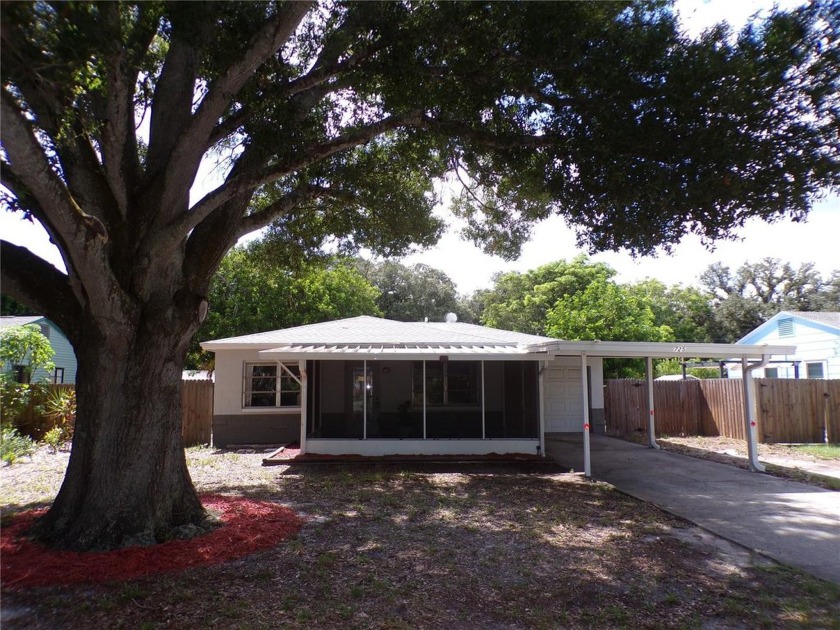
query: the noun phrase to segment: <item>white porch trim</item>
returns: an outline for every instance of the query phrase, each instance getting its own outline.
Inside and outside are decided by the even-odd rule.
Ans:
[[[301,386],[301,399],[300,416],[301,420],[300,433],[300,437],[299,441],[301,454],[307,453],[307,410],[308,388],[308,377],[306,369],[306,360],[301,360],[298,362],[301,378],[300,382]]]
[[[353,439],[308,438],[308,452],[317,454],[377,456],[394,455],[468,455],[507,454],[524,454],[535,455],[540,442],[539,438],[507,439],[372,439],[363,440]]]
[[[586,352],[581,352],[581,376],[583,408],[583,424],[582,428],[583,432],[584,460],[584,473],[587,478],[591,478],[592,474],[591,467],[590,434],[589,399],[589,388],[587,367],[587,356]]]
[[[650,448],[659,449],[660,447],[656,441],[655,430],[655,406],[654,402],[653,377],[654,374],[652,361],[652,357],[648,356],[646,359],[646,381],[647,389],[648,415],[648,444]]]

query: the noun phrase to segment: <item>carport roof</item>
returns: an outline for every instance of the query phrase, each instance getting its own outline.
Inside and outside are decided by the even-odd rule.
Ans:
[[[588,356],[617,358],[630,357],[673,358],[693,358],[697,357],[722,359],[761,358],[766,355],[786,355],[795,353],[797,347],[788,345],[769,345],[765,344],[751,345],[711,343],[691,343],[675,342],[669,343],[649,342],[593,341],[571,341],[553,340],[537,344],[540,349],[556,356],[569,355],[579,355],[585,352]],[[530,350],[535,350],[537,346],[530,346]]]

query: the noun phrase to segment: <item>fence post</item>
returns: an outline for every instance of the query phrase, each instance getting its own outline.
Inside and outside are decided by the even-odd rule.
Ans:
[[[654,393],[652,357],[646,357],[646,379],[647,391],[648,413],[648,443],[649,447],[656,449],[660,448],[656,441],[655,430],[655,416]]]

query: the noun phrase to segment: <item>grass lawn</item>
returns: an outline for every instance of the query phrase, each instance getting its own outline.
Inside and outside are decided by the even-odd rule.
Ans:
[[[802,453],[816,457],[820,459],[840,461],[840,444],[803,444],[801,445],[791,445],[787,447],[795,453]]]
[[[260,467],[262,454],[217,453],[207,448],[187,450],[191,474],[200,491],[237,494],[287,504],[309,519],[298,537],[273,549],[221,565],[113,584],[3,592],[3,629],[12,628],[560,628],[814,628],[840,628],[840,588],[755,556],[713,537],[683,521],[615,491],[612,487],[560,472],[528,474],[505,468],[401,468],[382,465],[320,465]],[[60,482],[67,455],[39,455],[1,470],[3,515],[50,501]]]

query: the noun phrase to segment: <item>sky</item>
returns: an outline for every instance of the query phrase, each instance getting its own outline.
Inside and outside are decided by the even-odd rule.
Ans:
[[[627,253],[611,252],[592,255],[591,260],[610,264],[618,273],[618,282],[631,282],[648,278],[656,278],[667,284],[696,285],[699,275],[712,263],[721,262],[734,269],[747,262],[756,262],[765,257],[773,257],[797,265],[811,261],[824,276],[839,268],[838,237],[840,233],[840,194],[818,200],[806,222],[781,221],[773,224],[752,220],[737,232],[737,240],[716,243],[713,250],[705,249],[696,237],[686,237],[670,254],[634,259]],[[435,248],[403,258],[403,264],[423,263],[442,270],[454,281],[460,293],[468,294],[478,289],[491,288],[493,275],[500,272],[525,271],[561,259],[569,260],[584,252],[576,248],[574,233],[559,216],[536,225],[531,240],[524,247],[518,260],[510,262],[483,254],[479,249],[457,237],[458,225],[450,218],[450,228]],[[677,7],[686,30],[693,35],[719,21],[725,20],[737,27],[755,13],[767,10],[774,3],[763,0],[678,0]],[[63,265],[57,249],[50,244],[47,234],[40,225],[0,210],[0,235],[3,239],[24,246],[63,270]],[[797,0],[786,0],[777,3],[784,8],[795,4]],[[440,207],[441,216],[447,216],[445,208]]]

